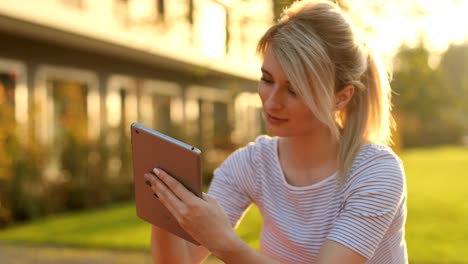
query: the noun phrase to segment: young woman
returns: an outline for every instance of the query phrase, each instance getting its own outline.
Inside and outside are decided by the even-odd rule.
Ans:
[[[194,196],[164,171],[155,169],[155,176],[147,175],[152,189],[188,233],[201,243],[198,247],[156,227],[152,231],[152,255],[155,263],[200,263],[210,253],[227,263],[408,263],[404,232],[406,213],[406,189],[404,171],[400,160],[387,145],[390,140],[391,117],[390,112],[390,88],[387,77],[366,45],[360,41],[349,22],[337,6],[327,1],[302,1],[294,4],[284,12],[282,19],[265,33],[258,45],[258,52],[263,57],[262,74],[258,89],[262,103],[267,130],[274,137],[260,136],[254,142],[236,151],[216,170],[208,193],[201,199]],[[260,251],[253,250],[238,237],[233,230],[250,204],[257,204],[263,218]]]

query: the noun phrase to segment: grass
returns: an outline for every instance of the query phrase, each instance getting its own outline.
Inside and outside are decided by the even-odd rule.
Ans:
[[[406,169],[408,188],[408,217],[406,233],[410,260],[415,263],[468,263],[468,188],[468,175],[466,167],[468,163],[468,148],[443,147],[439,148],[408,150],[401,154]],[[70,246],[93,248],[128,249],[148,251],[150,226],[136,217],[133,203],[126,203],[103,209],[62,215],[39,220],[29,224],[21,225],[0,231],[0,242],[12,244],[13,243]],[[253,247],[258,249],[259,243],[258,231],[261,225],[261,218],[257,209],[253,206],[246,215],[241,225],[236,231],[244,240]]]
[[[73,213],[50,217],[27,224],[18,226],[4,230],[0,232],[0,241],[5,242],[36,244],[59,245],[68,245],[81,247],[100,248],[135,249],[148,249],[150,226],[136,217],[133,203],[126,203],[103,209],[97,210]]]
[[[401,156],[405,164],[408,188],[408,216],[406,234],[410,259],[421,261],[435,261],[443,263],[468,263],[468,185],[468,148],[442,147],[441,148],[421,149],[406,151]]]

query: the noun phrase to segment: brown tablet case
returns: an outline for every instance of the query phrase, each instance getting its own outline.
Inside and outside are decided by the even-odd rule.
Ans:
[[[131,124],[131,139],[132,149],[134,185],[136,209],[138,217],[154,225],[159,227],[195,244],[200,245],[191,236],[182,229],[176,220],[171,214],[154,195],[151,189],[146,185],[144,175],[146,173],[152,173],[152,170],[157,167],[166,171],[183,184],[186,188],[199,197],[202,197],[201,150],[164,134],[156,131],[137,123]]]

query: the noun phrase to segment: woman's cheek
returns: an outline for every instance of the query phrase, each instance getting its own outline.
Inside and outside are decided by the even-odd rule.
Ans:
[[[265,101],[267,98],[267,93],[266,88],[264,84],[259,84],[258,87],[258,93],[261,100],[262,101],[262,105],[264,105]]]

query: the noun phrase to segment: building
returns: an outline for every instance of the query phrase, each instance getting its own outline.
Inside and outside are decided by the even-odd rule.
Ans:
[[[15,122],[17,135],[22,138],[34,136],[51,150],[46,173],[50,179],[64,178],[63,167],[64,140],[71,137],[85,144],[104,140],[111,152],[128,135],[130,123],[137,121],[187,141],[205,151],[205,162],[208,168],[215,166],[233,147],[251,140],[262,131],[259,99],[255,93],[260,64],[255,54],[255,46],[259,37],[272,21],[272,5],[270,0],[243,1],[221,0],[100,0],[2,0],[0,4],[0,90],[13,111],[11,122]],[[111,154],[108,164],[111,175],[123,169],[126,156]],[[87,152],[85,160],[93,160],[93,154]]]

